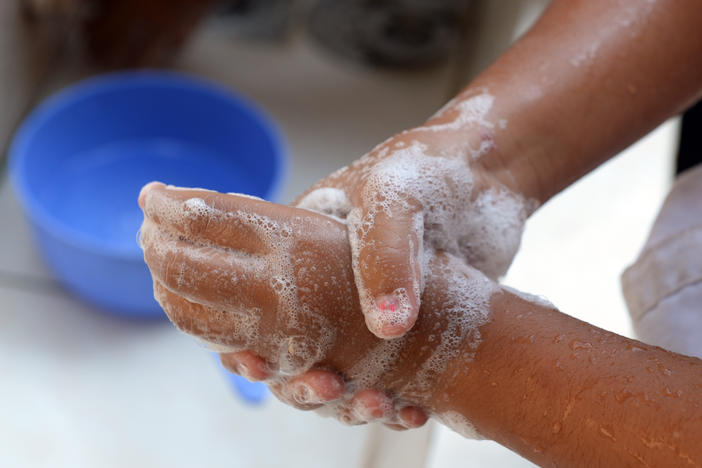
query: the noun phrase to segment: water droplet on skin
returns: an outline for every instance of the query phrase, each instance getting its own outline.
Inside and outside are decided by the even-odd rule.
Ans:
[[[600,427],[600,431],[599,429],[600,434],[616,443],[616,438],[614,437],[613,432],[610,428]]]
[[[573,351],[580,350],[588,350],[592,348],[592,346],[590,343],[582,342],[576,339],[573,339],[569,344],[570,349],[575,350]]]
[[[293,397],[295,401],[301,404],[307,403],[310,399],[312,392],[309,386],[305,384],[300,383],[296,387],[294,391]]]
[[[562,424],[559,422],[555,422],[553,425],[552,430],[553,428],[553,433],[556,434],[560,433],[560,432],[562,428]]]
[[[682,395],[683,392],[681,390],[673,391],[668,387],[666,387],[663,392],[664,395],[669,397],[678,398]]]
[[[657,362],[657,367],[659,371],[662,375],[670,376],[673,373],[672,370],[665,367],[662,364],[658,363]]]
[[[615,399],[619,404],[623,403],[634,395],[632,392],[628,391],[623,391],[616,394],[615,395]]]

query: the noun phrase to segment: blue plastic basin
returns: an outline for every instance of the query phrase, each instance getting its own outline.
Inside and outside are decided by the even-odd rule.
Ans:
[[[155,180],[174,185],[207,188],[223,192],[242,192],[275,201],[285,168],[285,157],[281,137],[273,124],[250,102],[205,81],[172,73],[150,72],[131,72],[107,75],[82,82],[63,91],[43,103],[23,122],[11,145],[9,157],[11,182],[33,228],[37,244],[50,268],[66,287],[81,297],[114,314],[133,317],[163,317],[163,313],[153,297],[152,281],[135,238],[143,218],[137,202],[139,190],[147,182]]]

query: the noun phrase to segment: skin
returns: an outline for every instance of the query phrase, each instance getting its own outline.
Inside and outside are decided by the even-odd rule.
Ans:
[[[319,188],[334,187],[346,193],[350,207],[340,217],[355,211],[359,216],[347,219],[352,247],[354,275],[362,297],[361,308],[370,331],[383,338],[400,337],[412,327],[419,314],[421,286],[426,280],[419,258],[422,250],[410,246],[422,245],[442,250],[427,239],[425,226],[413,224],[413,218],[424,215],[446,200],[422,199],[413,193],[397,193],[406,203],[391,208],[391,215],[372,212],[373,197],[362,196],[378,166],[398,153],[382,149],[418,142],[427,147],[427,157],[461,160],[474,177],[464,209],[452,214],[459,218],[471,218],[476,212],[471,202],[487,191],[509,193],[524,201],[523,209],[509,222],[518,227],[532,211],[578,179],[631,144],[665,120],[688,107],[702,96],[702,11],[697,0],[554,0],[536,24],[518,41],[439,112],[423,124],[392,137],[358,161],[317,183],[297,201],[304,204],[304,197]],[[489,112],[479,121],[471,121],[450,130],[426,131],[428,127],[458,122],[461,106],[482,93],[495,97]],[[469,235],[463,241],[489,247],[462,258],[495,279],[500,271],[487,272],[479,260],[494,257],[484,234],[477,228],[477,238]],[[403,321],[394,320],[389,306],[399,307],[391,292],[401,289],[410,292]],[[372,220],[374,228],[362,238],[357,219]],[[508,266],[518,247],[518,240],[504,253],[500,263]],[[446,190],[446,199],[451,200],[469,189]],[[478,148],[485,150],[476,158]]]
[[[210,191],[173,189],[154,182],[143,189],[139,199],[145,218],[140,237],[145,259],[153,274],[155,295],[177,327],[227,352],[222,354],[222,363],[228,368],[253,380],[264,380],[280,399],[299,408],[314,409],[343,397],[346,382],[336,373],[327,371],[341,364],[344,369],[366,356],[367,349],[383,341],[366,330],[360,310],[352,273],[348,265],[349,249],[345,231],[333,219],[304,210],[296,210],[297,217],[280,217],[280,206],[246,198],[222,195]],[[426,415],[412,404],[393,401],[379,390],[386,390],[381,384],[349,396],[337,416],[350,422],[361,422],[365,419],[380,419],[396,428],[418,427],[426,422]],[[309,310],[298,315],[305,327],[285,319],[298,311],[283,300],[271,281],[279,267],[293,269],[296,299]],[[333,329],[335,337],[343,336],[344,340],[337,340],[312,362],[297,362],[290,351],[328,341],[323,333]],[[250,213],[280,227],[283,223],[295,234],[283,241],[276,230],[261,231],[247,219]],[[192,211],[185,202],[195,197],[218,212],[204,214]],[[350,417],[353,407],[368,408],[366,418]],[[286,340],[290,336],[306,338],[291,345]],[[248,317],[258,317],[252,329]],[[317,324],[314,331],[310,331],[311,323]],[[278,372],[282,370],[286,374],[282,379]],[[320,327],[320,316],[326,320]]]
[[[415,217],[424,215],[462,191],[469,191],[471,201],[487,190],[505,191],[524,198],[526,214],[654,128],[659,123],[695,102],[702,95],[702,11],[697,0],[554,0],[535,26],[438,113],[421,125],[394,136],[351,165],[318,182],[308,192],[329,186],[346,192],[353,216],[348,221],[356,281],[362,296],[369,296],[361,305],[370,330],[382,338],[398,337],[411,328],[417,316],[423,276],[420,266],[421,251],[414,248],[426,233],[426,226],[412,224]],[[425,155],[460,160],[474,175],[475,185],[446,190],[445,198],[424,199],[419,193],[398,189],[396,194],[403,202],[376,213],[374,208],[373,184],[382,163],[398,158],[395,144],[407,145],[416,141],[426,146]],[[427,131],[428,127],[459,122],[462,106],[483,92],[495,98],[486,115],[450,129]],[[398,288],[410,292],[405,321],[397,322],[384,306]],[[477,262],[490,253],[490,248],[463,258],[492,277],[500,276],[501,271],[487,271]],[[454,216],[470,216],[471,203],[466,201]],[[359,219],[372,222],[373,227],[361,235]],[[469,244],[479,239],[484,245],[486,239],[469,238],[463,241]],[[512,260],[507,251],[502,264]]]
[[[376,403],[358,410],[358,398],[338,391],[340,382],[350,385],[363,374],[355,364],[377,352],[384,341],[368,331],[360,312],[351,266],[351,254],[343,223],[309,211],[275,205],[254,199],[199,190],[176,190],[154,182],[143,189],[139,202],[147,215],[140,240],[154,277],[156,296],[175,325],[185,332],[235,352],[253,352],[262,378],[267,378],[280,398],[301,409],[316,409],[322,399],[333,398],[337,416],[351,423],[361,422],[359,415],[378,417],[391,424],[423,423],[415,408],[422,407],[431,414],[457,413],[470,421],[481,434],[544,466],[702,466],[702,447],[696,442],[702,434],[702,361],[637,342],[597,328],[504,289],[458,259],[444,253],[435,253],[427,264],[431,274],[422,297],[422,308],[415,326],[399,340],[397,357],[389,368],[367,383]],[[467,288],[489,291],[484,319],[465,329],[462,339],[451,345],[447,361],[421,383],[417,381],[421,365],[443,344],[435,327],[445,330],[455,313],[456,295],[448,292],[458,279]],[[272,289],[268,273],[286,260],[295,263],[294,292],[307,313],[299,315],[295,327],[288,326],[288,304]],[[292,362],[285,376],[277,375],[281,360],[279,341],[300,336],[326,343],[311,365]],[[324,396],[303,387],[286,392],[301,376],[315,375],[327,392]],[[187,200],[201,198],[212,210],[207,216],[193,215]],[[254,339],[244,313],[256,306],[260,319]],[[293,228],[284,248],[272,254],[271,245],[288,226]],[[256,230],[248,221],[252,215],[278,226],[277,230]],[[335,335],[328,341],[317,325],[316,313],[323,315]],[[226,307],[222,302],[223,278],[229,278]],[[337,282],[315,291],[315,284],[334,277]],[[243,271],[243,265],[258,263],[262,268]],[[460,313],[468,313],[473,305],[466,300]],[[177,267],[182,263],[192,268],[188,273]],[[221,360],[227,364],[232,354],[224,353]],[[329,380],[329,367],[339,371]],[[167,205],[171,214],[163,216]]]

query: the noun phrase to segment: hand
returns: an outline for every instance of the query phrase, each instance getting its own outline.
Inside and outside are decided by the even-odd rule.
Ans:
[[[369,333],[363,321],[351,267],[351,258],[344,225],[324,215],[276,205],[250,198],[199,190],[174,189],[154,182],[143,189],[139,200],[146,217],[140,235],[146,261],[153,273],[155,296],[176,326],[217,348],[226,367],[253,380],[264,380],[281,400],[301,409],[319,409],[351,424],[380,420],[396,428],[419,427],[428,418],[421,407],[431,404],[449,361],[462,358],[457,349],[472,337],[485,316],[470,313],[480,301],[476,299],[475,290],[491,291],[491,282],[446,255],[438,255],[426,264],[432,275],[423,299],[427,310],[417,326],[404,337],[386,342]],[[453,274],[462,269],[462,276]]]
[[[447,252],[466,260],[470,264],[494,280],[505,273],[518,249],[525,220],[536,205],[518,194],[513,178],[506,170],[496,167],[492,137],[496,126],[487,120],[492,98],[484,93],[457,99],[426,124],[398,135],[381,144],[359,160],[317,183],[299,198],[295,205],[334,216],[347,221],[356,284],[367,326],[378,338],[402,337],[415,323],[420,306],[420,296],[426,280],[426,264],[429,252],[436,250]]]

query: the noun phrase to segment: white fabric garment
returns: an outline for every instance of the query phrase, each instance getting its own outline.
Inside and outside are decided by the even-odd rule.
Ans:
[[[622,274],[622,286],[625,299],[632,319],[634,331],[641,341],[668,349],[683,354],[702,358],[702,165],[687,171],[676,181],[655,222],[647,242],[638,259]]]

